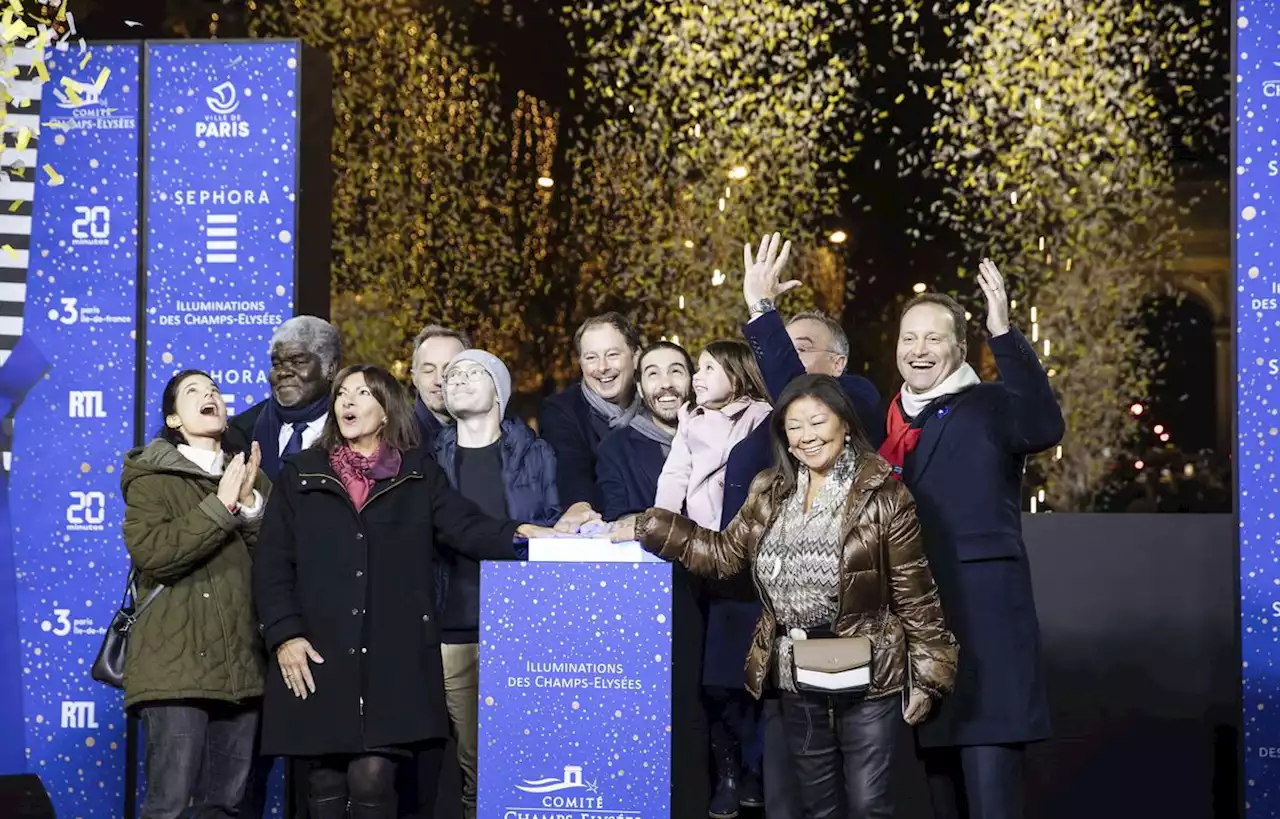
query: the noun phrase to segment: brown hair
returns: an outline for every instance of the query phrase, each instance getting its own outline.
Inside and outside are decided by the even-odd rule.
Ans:
[[[963,307],[951,296],[940,293],[924,293],[913,297],[907,302],[900,315],[900,326],[902,320],[912,308],[922,305],[931,305],[939,307],[949,312],[953,321],[953,325],[956,343],[962,349],[967,349],[967,321]]]
[[[362,374],[373,397],[387,414],[387,420],[380,434],[380,440],[404,453],[419,446],[420,438],[416,420],[399,384],[390,372],[376,365],[359,364],[346,367],[338,373],[333,382],[328,407],[328,414],[320,440],[322,447],[331,452],[346,443],[340,431],[335,410],[339,392],[347,377],[356,374]]]
[[[738,340],[717,340],[708,344],[702,351],[712,356],[725,372],[731,384],[732,394],[731,400],[745,396],[758,400],[769,401],[769,394],[761,373],[749,346],[745,342]]]
[[[642,345],[639,332],[631,321],[621,314],[611,311],[586,319],[579,327],[575,333],[573,339],[575,354],[581,355],[581,343],[583,335],[592,328],[604,325],[611,326],[623,336],[628,348],[632,351],[638,351]]]

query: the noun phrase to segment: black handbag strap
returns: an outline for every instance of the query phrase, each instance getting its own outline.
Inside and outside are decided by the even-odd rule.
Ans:
[[[121,610],[127,610],[132,607],[132,613],[135,618],[141,614],[143,610],[152,603],[160,592],[164,590],[165,586],[159,583],[139,604],[137,601],[137,583],[138,573],[137,568],[131,565],[121,606]]]

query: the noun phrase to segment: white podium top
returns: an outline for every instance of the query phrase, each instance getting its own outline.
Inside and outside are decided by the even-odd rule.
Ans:
[[[661,558],[646,552],[637,541],[614,543],[607,538],[566,536],[559,538],[533,538],[528,541],[529,549],[528,558],[530,562],[621,562],[628,563],[663,562]]]

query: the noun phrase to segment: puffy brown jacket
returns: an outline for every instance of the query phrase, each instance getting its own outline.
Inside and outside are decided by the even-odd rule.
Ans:
[[[874,648],[870,698],[901,692],[908,683],[936,698],[953,689],[959,645],[945,626],[938,592],[923,551],[914,502],[903,482],[890,479],[891,467],[879,456],[865,456],[856,472],[844,508],[844,533],[840,575],[841,594],[833,631],[839,636],[867,635]],[[728,578],[749,567],[763,606],[746,662],[747,690],[758,699],[770,668],[777,628],[773,606],[760,587],[755,560],[764,535],[785,505],[786,496],[780,496],[778,472],[772,468],[755,477],[746,503],[722,534],[702,528],[685,517],[660,509],[650,509],[637,522],[637,537],[646,549],[683,564],[689,571],[702,576]],[[885,585],[880,571],[888,571],[889,601],[883,600]],[[886,602],[890,613],[883,616]]]

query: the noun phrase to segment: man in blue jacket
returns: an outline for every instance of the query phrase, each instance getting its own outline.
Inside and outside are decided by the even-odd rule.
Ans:
[[[1047,375],[1030,343],[1010,324],[1009,301],[1001,274],[990,260],[981,261],[978,280],[986,298],[988,341],[1002,380],[983,384],[967,362],[967,325],[963,308],[946,294],[923,294],[908,303],[900,322],[896,361],[905,383],[888,410],[888,435],[880,453],[894,466],[915,497],[924,544],[949,625],[961,646],[955,692],[939,702],[931,718],[917,729],[917,739],[927,771],[935,816],[939,819],[1020,819],[1024,814],[1023,770],[1026,744],[1052,736],[1042,663],[1040,637],[1027,555],[1021,532],[1022,480],[1026,457],[1058,444],[1066,428]]]
[[[441,426],[435,438],[435,457],[453,487],[493,518],[522,520],[551,527],[562,516],[555,480],[555,457],[548,443],[538,439],[522,421],[503,418],[511,393],[511,377],[501,360],[486,351],[471,349],[459,352],[443,369],[444,402],[455,423]],[[458,762],[462,771],[464,819],[476,819],[478,697],[478,626],[480,603],[480,564],[456,551],[441,551],[437,601],[441,636],[446,702],[457,744]]]
[[[596,478],[597,451],[601,442],[611,431],[625,427],[642,407],[634,379],[641,345],[639,333],[631,322],[619,313],[611,312],[587,319],[574,334],[574,345],[583,378],[563,391],[544,399],[539,416],[539,432],[555,452],[557,464],[557,485],[561,501],[567,505],[585,501],[598,510],[604,505]]]
[[[688,402],[694,368],[691,358],[683,347],[668,341],[659,341],[648,346],[640,355],[638,383],[643,407],[624,427],[612,431],[599,445],[597,463],[597,477],[603,505],[598,509],[605,520],[614,521],[627,515],[639,513],[652,506],[656,497],[657,481],[670,450],[671,443],[677,430],[679,409]]]
[[[785,324],[777,311],[776,298],[802,284],[798,280],[780,281],[780,274],[789,258],[790,242],[779,247],[780,235],[765,236],[753,258],[750,244],[744,248],[743,296],[751,316],[743,331],[762,373],[771,397],[775,400],[792,379],[808,372],[835,376],[849,397],[870,443],[878,447],[884,438],[884,415],[877,389],[867,378],[845,374],[849,351],[848,339],[839,323],[817,311],[798,313]],[[783,730],[779,700],[767,697],[763,705],[763,767],[765,812],[769,819],[800,819],[803,815],[798,782]],[[753,477],[772,465],[770,423],[765,421],[731,451],[727,464],[722,529],[726,528],[746,500]],[[707,641],[737,649],[749,641],[749,633]]]

